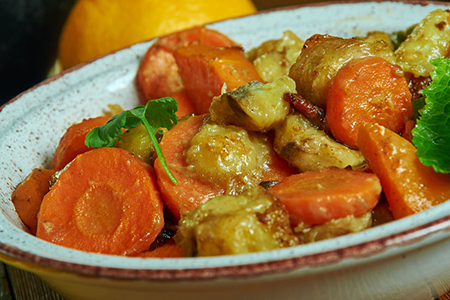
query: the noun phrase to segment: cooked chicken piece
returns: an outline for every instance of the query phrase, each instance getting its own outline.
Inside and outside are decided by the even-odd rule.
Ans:
[[[295,92],[295,82],[287,76],[285,76],[270,83],[265,84],[255,81],[246,84],[233,91],[228,92],[214,98],[210,107],[211,119],[213,122],[225,124],[237,125],[248,130],[265,132],[280,124],[289,113],[290,107],[289,103],[284,100],[283,94]]]
[[[290,68],[297,58],[302,48],[304,41],[301,39],[291,31],[288,30],[283,33],[283,37],[279,39],[266,41],[256,48],[252,49],[246,53],[247,58],[253,63],[259,74],[265,82],[271,82],[278,78],[288,74]]]
[[[395,63],[395,58],[393,52],[386,42],[380,40],[373,42],[366,42],[358,38],[350,38],[348,39],[326,35],[314,35],[306,41],[298,58],[289,71],[289,75],[296,83],[297,92],[305,98],[321,108],[325,108],[326,98],[329,86],[337,73],[341,68],[351,61],[367,57],[376,56],[383,58],[392,63]]]
[[[314,126],[300,113],[289,114],[283,124],[275,129],[275,136],[274,149],[278,154],[301,172],[318,170],[324,167],[332,167],[345,168],[349,166],[355,169],[358,169],[364,166],[365,160],[360,151],[351,149],[344,145],[339,143],[333,139],[323,131]]]
[[[402,67],[404,72],[412,73],[416,77],[428,77],[433,68],[429,61],[432,59],[447,57],[450,50],[450,12],[442,9],[438,9],[431,12],[418,24],[414,28],[411,34],[409,34],[404,42],[400,44],[395,54],[398,64]]]
[[[356,217],[352,215],[342,218],[329,221],[322,224],[309,227],[305,227],[301,224],[297,226],[294,230],[302,243],[310,243],[341,236],[346,234],[358,232],[371,227],[372,225],[372,216],[371,211],[362,215]]]
[[[190,146],[186,153],[186,160],[188,164],[187,170],[203,180],[216,185],[221,188],[225,189],[227,194],[237,194],[243,191],[246,187],[258,185],[262,177],[270,162],[271,145],[266,136],[259,133],[249,132],[239,127],[231,125],[225,126],[208,123],[203,125],[199,132],[192,138]]]
[[[387,43],[389,47],[393,50],[395,50],[395,46],[393,42],[389,33],[381,31],[371,31],[367,33],[365,37],[361,38],[366,42],[373,42],[382,40],[383,41]]]
[[[299,243],[290,226],[289,215],[281,202],[267,192],[261,187],[254,187],[237,196],[218,196],[202,204],[182,218],[179,222],[179,227],[175,239],[176,243],[182,247],[184,256],[212,256],[248,253],[278,249],[298,245]]]

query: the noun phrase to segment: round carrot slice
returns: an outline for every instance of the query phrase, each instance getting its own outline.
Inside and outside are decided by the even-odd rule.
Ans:
[[[318,171],[308,172],[292,175],[282,180],[277,184],[269,188],[269,192],[278,198],[286,207],[292,218],[293,223],[297,223],[302,222],[306,225],[314,225],[323,223],[331,220],[345,217],[350,215],[357,216],[368,212],[372,210],[378,202],[381,194],[381,186],[377,176],[371,173],[334,168],[325,168]]]
[[[149,248],[163,226],[163,206],[157,190],[155,175],[150,172],[150,167],[124,149],[106,147],[92,150],[76,157],[59,176],[57,181],[43,199],[38,220],[37,237],[59,245],[84,251],[118,255],[133,255]]]
[[[370,57],[364,59],[351,62],[339,70],[328,92],[326,103],[326,120],[334,137],[341,142],[353,148],[357,148],[356,142],[359,126],[363,123],[377,123],[389,129],[398,133],[402,132],[406,121],[411,117],[413,110],[409,88],[400,68],[379,57]]]

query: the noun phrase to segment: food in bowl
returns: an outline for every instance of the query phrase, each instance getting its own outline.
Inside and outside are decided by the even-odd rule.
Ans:
[[[169,255],[201,256],[234,254],[270,250],[312,242],[362,230],[394,218],[401,218],[429,208],[450,198],[449,176],[420,163],[410,140],[414,114],[413,102],[420,103],[421,90],[430,82],[429,59],[444,57],[446,52],[432,39],[421,38],[429,35],[441,39],[449,12],[438,10],[431,13],[397,46],[383,33],[379,33],[383,38],[368,42],[364,39],[314,35],[303,42],[291,32],[286,32],[282,39],[268,42],[246,53],[227,37],[204,27],[160,38],[148,51],[136,78],[145,105],[117,114],[103,127],[91,126],[93,119],[72,126],[60,142],[52,163],[57,172],[49,191],[42,198],[42,204],[33,206],[30,230],[35,226],[38,237],[63,246],[100,253],[136,256],[166,255],[163,248],[177,249]],[[412,45],[423,45],[425,61],[409,69]],[[436,60],[434,76],[440,76],[439,67],[446,64],[447,60]],[[173,98],[177,100],[181,112],[178,121]],[[87,144],[98,148],[93,151],[83,145],[88,130]],[[422,93],[431,100],[433,87]],[[49,184],[31,176],[33,183]],[[418,121],[416,132],[427,125]],[[156,99],[158,93],[172,98]],[[156,138],[164,127],[159,144]],[[414,73],[427,68],[429,73]],[[16,206],[19,214],[26,209]],[[108,118],[98,117],[104,124]],[[27,180],[16,191],[27,185]],[[153,69],[156,64],[165,66]],[[75,146],[67,147],[74,140]]]

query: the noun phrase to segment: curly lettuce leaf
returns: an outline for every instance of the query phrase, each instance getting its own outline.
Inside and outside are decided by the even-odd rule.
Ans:
[[[413,136],[413,143],[417,149],[417,155],[422,163],[427,166],[432,166],[436,172],[450,173],[450,59],[439,58],[431,61],[435,69],[431,74],[432,81],[430,85],[421,92],[425,97],[425,105],[420,111],[420,116],[415,127],[412,132]]]

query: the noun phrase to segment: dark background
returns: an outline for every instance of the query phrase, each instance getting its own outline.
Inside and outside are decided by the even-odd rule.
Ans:
[[[56,59],[57,45],[58,38],[64,21],[69,11],[75,0],[0,0],[0,105],[9,100],[30,87],[45,79],[48,72]]]

